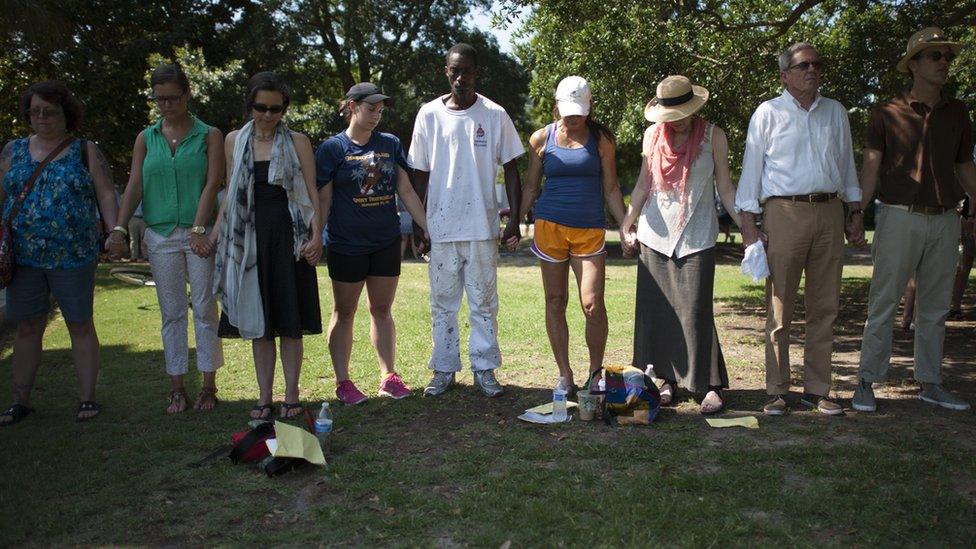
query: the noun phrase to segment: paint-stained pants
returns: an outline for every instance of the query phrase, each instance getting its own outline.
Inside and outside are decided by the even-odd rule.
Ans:
[[[433,346],[432,355],[428,365],[433,371],[456,372],[461,370],[458,318],[463,290],[468,299],[470,331],[468,346],[471,369],[477,371],[500,367],[501,359],[497,336],[497,318],[498,304],[497,284],[498,240],[431,243],[429,271]]]

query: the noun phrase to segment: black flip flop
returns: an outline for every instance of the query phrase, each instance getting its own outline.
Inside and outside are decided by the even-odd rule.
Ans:
[[[79,415],[75,418],[77,422],[85,422],[95,418],[100,414],[100,407],[95,401],[84,401],[80,403],[77,413],[80,414],[84,412],[96,412],[92,416],[82,417]]]
[[[256,405],[252,407],[251,412],[259,412],[258,418],[252,415],[248,415],[250,420],[266,421],[271,420],[275,410],[273,404],[268,404],[264,405]]]
[[[290,420],[300,418],[304,409],[303,405],[300,402],[296,403],[288,403],[286,402],[281,405],[281,414],[279,417],[280,420]],[[290,411],[298,409],[300,412],[293,415],[289,415]]]
[[[33,409],[18,403],[12,405],[1,414],[0,415],[12,417],[10,421],[2,423],[0,423],[0,427],[6,427],[18,423],[34,411]]]

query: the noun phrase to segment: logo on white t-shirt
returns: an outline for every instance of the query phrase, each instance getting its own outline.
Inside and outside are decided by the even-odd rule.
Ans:
[[[487,147],[487,133],[479,122],[477,130],[475,131],[474,144],[477,147]]]

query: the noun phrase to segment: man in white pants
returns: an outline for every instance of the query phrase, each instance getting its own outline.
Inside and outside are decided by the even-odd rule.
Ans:
[[[500,396],[504,390],[493,375],[501,360],[497,337],[498,300],[496,276],[498,257],[499,219],[494,187],[498,164],[504,166],[506,192],[512,211],[518,211],[521,187],[515,160],[525,152],[512,121],[503,108],[475,92],[478,70],[476,50],[468,44],[458,44],[449,49],[445,70],[452,92],[423,105],[417,116],[409,152],[409,162],[416,169],[415,185],[418,195],[426,198],[426,210],[431,244],[429,272],[433,346],[429,367],[433,370],[433,377],[423,392],[425,396],[438,396],[455,382],[455,373],[461,370],[458,320],[462,291],[467,294],[470,313],[469,356],[475,384],[487,397]],[[513,249],[520,239],[519,220],[512,216],[500,238]]]

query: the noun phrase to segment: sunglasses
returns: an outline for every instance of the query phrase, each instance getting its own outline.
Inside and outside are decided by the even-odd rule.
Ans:
[[[812,67],[816,72],[822,72],[824,67],[823,61],[804,61],[791,66],[786,70],[791,70],[798,69],[802,72],[806,72],[808,70]]]
[[[920,53],[918,57],[921,58],[926,58],[934,62],[938,62],[945,59],[947,63],[952,63],[956,56],[955,54],[951,52],[945,53],[941,51],[937,50],[926,53]]]
[[[30,117],[37,118],[49,118],[61,115],[63,111],[61,108],[41,108],[35,107],[28,110]]]
[[[277,114],[282,113],[285,109],[285,105],[268,105],[260,103],[252,103],[252,109],[260,113],[270,112],[273,114]]]
[[[158,96],[154,94],[150,96],[150,100],[154,101],[158,105],[171,105],[177,103],[183,98],[184,94],[174,95],[170,95]]]

